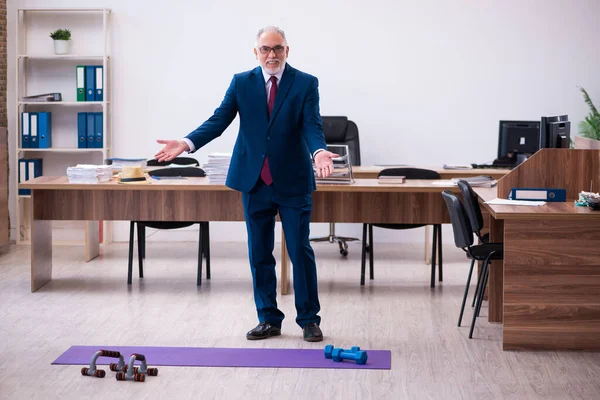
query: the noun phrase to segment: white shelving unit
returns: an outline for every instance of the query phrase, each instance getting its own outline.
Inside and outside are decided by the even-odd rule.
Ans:
[[[103,8],[26,8],[17,10],[16,27],[16,127],[15,131],[17,145],[13,170],[18,171],[19,158],[43,158],[43,175],[65,175],[67,167],[80,163],[93,164],[103,164],[105,159],[111,157],[112,133],[112,111],[111,107],[112,89],[112,74],[110,50],[111,10]],[[52,112],[52,148],[21,148],[21,112],[48,111]],[[77,101],[76,65],[103,65],[103,101]],[[77,148],[77,112],[103,112],[103,148]],[[30,244],[31,208],[31,196],[21,195],[15,189],[16,205],[16,243]],[[53,224],[53,230],[60,230],[54,236],[53,244],[84,244],[80,230],[84,230],[87,237],[89,223],[64,222]],[[68,29],[72,32],[70,54],[55,55],[49,33],[57,29]],[[41,102],[21,101],[24,96],[60,92],[63,102]],[[18,188],[18,173],[14,173],[15,181]],[[69,239],[68,231],[76,235]]]

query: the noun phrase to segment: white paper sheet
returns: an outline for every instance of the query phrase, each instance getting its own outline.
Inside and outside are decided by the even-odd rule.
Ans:
[[[496,199],[491,200],[484,203],[491,205],[506,205],[535,206],[539,206],[544,205],[547,203],[543,201],[535,201],[517,200],[513,200],[496,198]]]

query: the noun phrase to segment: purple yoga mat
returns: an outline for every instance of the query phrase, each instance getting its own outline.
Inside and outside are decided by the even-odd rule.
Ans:
[[[350,361],[337,362],[324,358],[324,350],[302,349],[246,348],[209,348],[175,347],[114,346],[72,346],[55,360],[52,364],[57,365],[89,365],[93,354],[100,349],[118,351],[122,354],[127,364],[132,353],[144,354],[149,367],[160,366],[232,367],[287,368],[327,368],[350,369],[391,369],[391,350],[367,350],[368,357],[367,364],[359,365]],[[117,359],[105,357],[99,357],[96,364],[103,365],[118,361]]]

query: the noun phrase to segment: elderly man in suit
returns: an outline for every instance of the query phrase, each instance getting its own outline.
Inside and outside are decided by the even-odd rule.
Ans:
[[[327,151],[319,109],[318,79],[287,64],[289,49],[284,32],[279,28],[270,26],[258,31],[254,53],[260,65],[252,70],[235,74],[221,104],[210,118],[181,140],[157,140],[165,147],[154,156],[159,161],[171,160],[185,151],[194,152],[222,134],[239,112],[240,127],[233,151],[226,183],[228,187],[242,192],[243,204],[248,237],[249,259],[253,280],[254,296],[259,324],[245,335],[248,340],[262,339],[280,335],[284,314],[277,308],[275,262],[273,254],[275,217],[279,213],[286,239],[286,243],[293,266],[293,278],[297,316],[295,321],[303,330],[303,340],[314,342],[323,340],[320,322],[316,267],[314,253],[309,241],[309,227],[312,204],[312,193],[316,188],[312,160],[314,159],[318,175],[325,177],[333,172],[333,160],[337,155]]]

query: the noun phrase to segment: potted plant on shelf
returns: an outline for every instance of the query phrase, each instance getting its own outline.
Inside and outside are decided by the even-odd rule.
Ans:
[[[55,54],[60,55],[68,53],[68,47],[71,36],[70,30],[66,29],[58,29],[50,34],[50,36],[54,41],[54,48]]]
[[[600,149],[600,114],[598,110],[594,105],[590,97],[584,88],[580,87],[581,92],[583,93],[585,102],[587,103],[590,109],[590,113],[586,116],[584,120],[579,123],[579,135],[575,137],[575,148],[580,149]]]

